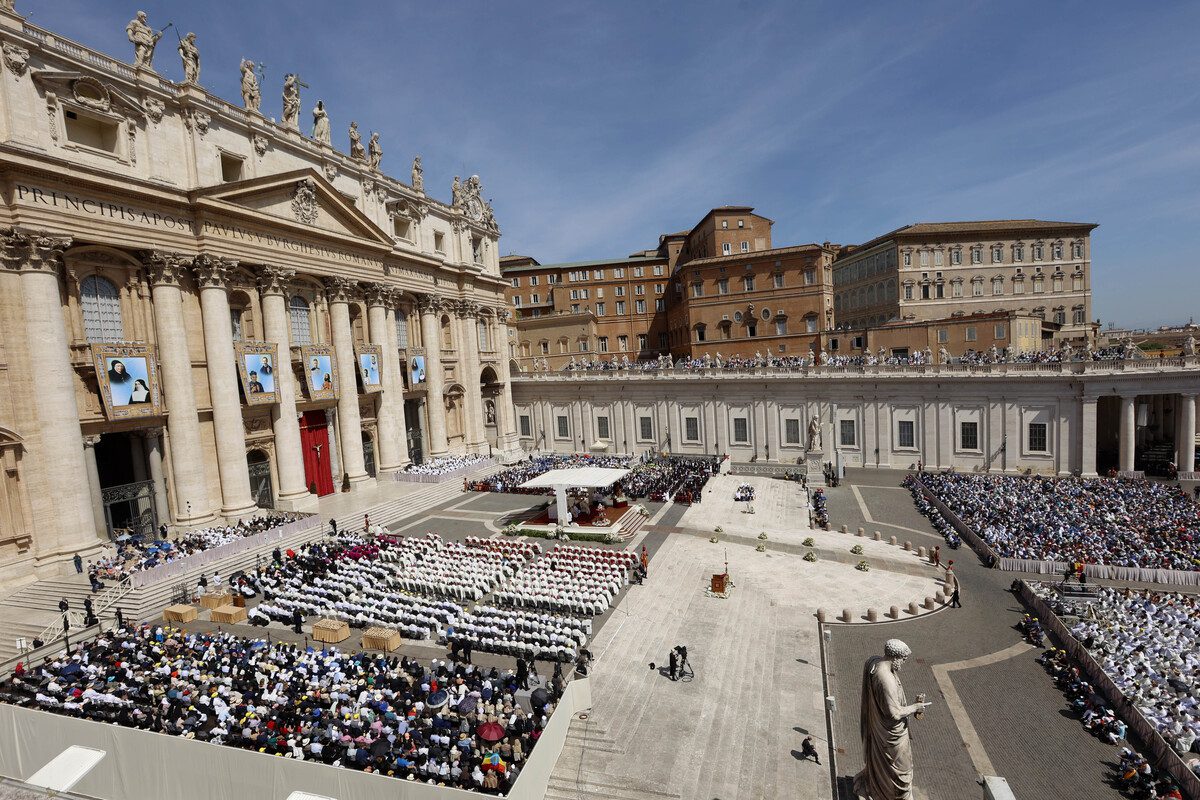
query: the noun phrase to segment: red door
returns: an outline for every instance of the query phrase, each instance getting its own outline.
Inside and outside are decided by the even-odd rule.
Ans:
[[[329,459],[329,439],[327,421],[324,411],[308,411],[303,413],[300,428],[306,482],[310,491],[321,497],[335,492]]]

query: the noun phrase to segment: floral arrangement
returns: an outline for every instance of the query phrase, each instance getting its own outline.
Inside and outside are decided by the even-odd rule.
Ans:
[[[866,572],[870,570],[870,564],[865,560],[860,560],[854,569],[861,571]]]
[[[720,534],[724,532],[722,527],[718,526],[714,529],[714,533],[719,534]]]
[[[760,544],[756,546],[756,551],[759,552],[765,552],[767,548],[765,544]]]
[[[768,536],[765,531],[764,532],[760,532],[760,533],[757,538],[761,540],[767,540]]]
[[[607,526],[611,524],[611,523],[607,516],[602,514],[592,522],[595,526]]]
[[[856,545],[850,549],[850,553],[856,555],[862,555],[864,552],[862,545]]]
[[[815,541],[813,537],[808,537],[803,540],[802,544],[807,547],[811,547],[815,546]]]
[[[815,555],[812,551],[808,551],[803,557],[803,561],[804,560],[811,563],[815,563],[817,559]]]

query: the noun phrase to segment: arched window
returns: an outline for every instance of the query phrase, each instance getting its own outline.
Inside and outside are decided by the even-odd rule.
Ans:
[[[90,341],[101,342],[120,341],[124,339],[119,290],[111,281],[96,275],[90,275],[81,282],[82,311],[86,338]]]
[[[397,311],[395,318],[396,332],[397,341],[399,349],[407,349],[409,345],[408,336],[407,316],[403,313]]]
[[[310,309],[308,301],[300,295],[294,295],[289,302],[289,309],[291,333],[291,343],[295,345],[308,345],[312,344]]]
[[[478,347],[481,352],[487,352],[492,350],[489,328],[487,320],[482,318],[477,320],[478,343]]]

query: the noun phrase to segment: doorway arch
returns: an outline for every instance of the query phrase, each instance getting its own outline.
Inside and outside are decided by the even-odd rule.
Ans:
[[[269,455],[264,450],[255,448],[247,453],[247,466],[250,483],[251,494],[257,506],[261,508],[274,508],[274,498],[270,459]]]
[[[364,460],[364,467],[367,474],[374,479],[376,475],[375,450],[374,442],[369,431],[363,430],[361,436]]]

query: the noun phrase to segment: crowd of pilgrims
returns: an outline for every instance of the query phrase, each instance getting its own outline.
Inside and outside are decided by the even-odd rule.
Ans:
[[[1139,479],[1030,477],[926,472],[920,475],[926,487],[1003,558],[1191,571],[1200,570],[1200,506],[1177,487]]]
[[[170,540],[165,537],[165,525],[160,532],[161,538],[147,540],[131,538],[115,542],[115,550],[88,563],[87,571],[94,587],[96,582],[107,580],[120,581],[132,574],[184,559],[195,554],[245,538],[262,534],[305,517],[303,513],[273,512],[267,515],[250,518],[232,525],[218,526],[190,530]]]
[[[463,455],[451,455],[439,457],[419,464],[412,464],[406,467],[404,471],[411,474],[434,475],[442,475],[475,466],[490,459],[490,456],[482,454],[467,454]]]
[[[593,467],[631,470],[628,474],[612,486],[612,497],[627,500],[647,499],[654,502],[676,501],[686,503],[700,502],[704,485],[720,469],[717,459],[675,456],[665,457],[648,456],[640,458],[583,454],[536,456],[485,478],[466,481],[463,488],[475,491],[547,495],[554,493],[551,488],[521,489],[522,484],[552,470],[582,467]]]
[[[936,354],[929,348],[896,354],[881,346],[875,353],[869,351],[855,355],[831,354],[823,349],[817,352],[810,348],[806,355],[774,355],[770,348],[753,356],[723,356],[720,352],[698,356],[685,356],[673,361],[665,355],[643,360],[630,360],[627,355],[606,359],[602,357],[578,359],[573,357],[559,369],[565,372],[615,373],[672,370],[694,371],[711,370],[741,371],[765,368],[789,370],[802,370],[824,367],[838,368],[871,366],[916,367],[940,364],[983,365],[996,364],[1063,363],[1133,359],[1145,357],[1142,352],[1128,340],[1118,345],[1096,349],[1089,342],[1084,348],[1074,348],[1068,342],[1057,348],[1030,350],[992,346],[986,350],[968,349],[956,357],[943,348]],[[549,361],[544,358],[534,362],[534,372],[550,372]]]
[[[219,632],[189,633],[170,627],[124,627],[68,648],[64,655],[27,669],[22,663],[0,687],[0,701],[35,709],[393,777],[506,795],[542,732],[561,692],[561,678],[532,696],[536,706],[528,711],[517,702],[518,675],[451,661],[424,665],[410,659],[276,643]]]
[[[734,492],[734,502],[752,502],[755,498],[755,490],[754,486],[748,483],[741,483]]]

